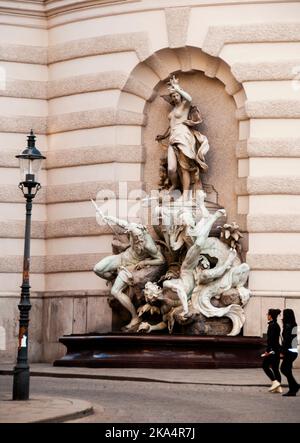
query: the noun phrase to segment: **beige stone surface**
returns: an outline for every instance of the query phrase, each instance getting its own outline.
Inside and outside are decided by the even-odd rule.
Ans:
[[[153,97],[155,93],[152,88],[151,88],[147,85],[145,80],[144,79],[145,83],[144,83],[137,78],[132,75],[128,78],[128,79],[125,86],[123,87],[123,91],[128,92],[134,94],[139,97],[149,100]]]
[[[19,167],[18,166],[18,161],[15,157],[15,155],[19,154],[19,150],[16,149],[14,150],[2,148],[0,154],[0,167],[15,168]]]
[[[1,250],[0,263],[0,273],[21,273],[23,269],[23,253],[19,255],[6,255],[5,253],[6,251]],[[46,256],[36,256],[32,255],[31,257],[30,270],[32,274],[41,274],[45,273],[46,267]]]
[[[87,325],[87,298],[74,298],[73,301],[73,334],[82,334],[86,333]]]
[[[61,149],[54,151],[47,152],[47,169],[60,168],[68,166],[76,166],[92,164],[98,164],[115,162],[122,163],[143,163],[145,159],[144,146],[138,146],[114,145],[108,146],[99,145],[95,146],[90,146],[73,149]]]
[[[0,301],[1,323],[5,330],[6,336],[5,350],[0,350],[0,358],[1,362],[10,361],[16,362],[18,342],[19,322],[19,315],[18,304],[20,300],[20,294],[18,294],[14,297],[7,297],[4,295],[0,294]],[[32,362],[41,361],[42,357],[42,309],[43,303],[41,299],[32,298],[31,302],[32,306],[30,313],[29,340],[29,357]]]
[[[255,43],[244,43],[242,44],[238,43],[226,44],[222,49],[219,55],[227,63],[231,66],[231,64],[248,62],[249,59],[258,63],[267,62],[275,62],[278,58],[278,51],[281,55],[280,59],[284,62],[289,61],[298,57],[300,45],[298,41],[282,42],[267,42],[263,41]]]
[[[247,262],[250,267],[250,269],[255,270],[300,270],[300,255],[296,254],[283,254],[278,246],[278,251],[281,254],[271,254],[266,253],[262,254],[256,253],[247,253]]]
[[[249,194],[254,195],[264,194],[268,195],[273,194],[278,194],[299,195],[300,189],[300,177],[292,175],[284,176],[279,176],[255,177],[248,177],[247,182],[247,187]]]
[[[238,196],[237,202],[237,206],[238,214],[240,214],[247,215],[249,211],[249,198],[246,196]]]
[[[14,220],[10,219],[9,221],[3,220],[5,221],[0,221],[0,238],[23,238],[24,234],[25,224],[25,220]],[[45,237],[45,230],[46,224],[42,221],[33,221],[32,223],[31,238],[35,238],[42,239]]]
[[[253,233],[249,234],[249,252],[252,253],[254,252],[260,254],[264,253],[278,255],[293,254],[297,254],[300,249],[300,233],[272,233]]]
[[[87,333],[96,332],[110,332],[112,325],[112,311],[107,302],[107,297],[89,297],[87,301]]]
[[[294,232],[300,232],[300,214],[290,212],[290,214],[273,214],[248,215],[247,220],[247,228],[249,232],[287,232],[285,233]]]
[[[47,134],[47,117],[20,115],[15,117],[1,116],[0,119],[0,132],[18,133],[22,133],[27,134],[28,132],[28,128],[35,128],[35,134]]]
[[[249,196],[249,209],[250,207],[249,215],[253,215],[255,216],[260,215],[273,214],[273,216],[276,220],[276,215],[279,213],[285,217],[289,215],[291,217],[294,215],[299,215],[300,211],[300,205],[299,207],[300,200],[299,195],[287,194],[279,194],[269,195],[263,194],[261,195],[253,195]]]
[[[47,88],[47,82],[43,81],[25,80],[7,80],[5,83],[5,89],[0,87],[0,96],[15,97],[21,98],[38,99],[48,99]]]
[[[132,33],[104,35],[97,37],[75,40],[68,42],[50,46],[48,50],[48,63],[50,64],[75,58],[84,57],[101,54],[110,54],[116,52],[133,51],[134,49],[141,60],[146,58],[149,54],[147,34],[142,32],[132,32]]]
[[[47,244],[47,252],[48,256],[67,254],[73,255],[80,254],[84,251],[94,254],[97,253],[111,253],[111,245],[113,238],[113,231],[111,229],[110,235],[98,236],[84,236],[82,239],[81,236],[75,237],[48,239]]]
[[[170,73],[167,67],[164,66],[164,60],[160,58],[158,54],[152,54],[145,62],[151,69],[156,75],[158,78],[162,80],[168,78],[168,77]],[[169,55],[171,54],[169,50]],[[178,62],[179,65],[179,59],[177,62]]]
[[[89,270],[85,271],[67,271],[63,272],[51,273],[45,275],[45,283],[44,288],[38,289],[40,291],[46,290],[50,292],[57,291],[65,291],[63,292],[78,290],[97,290],[101,291],[107,289],[107,287],[104,280],[101,279],[94,274],[90,268]],[[101,259],[101,255],[99,253],[99,259]]]
[[[16,183],[19,183],[20,179],[20,172],[19,168],[6,168],[8,167],[1,168],[0,166],[0,185],[16,185]],[[46,174],[45,170],[41,170],[39,174],[39,175],[41,182],[44,181],[46,182]]]
[[[110,145],[106,146],[100,145],[95,146],[88,146],[86,147],[54,150],[47,153],[47,169],[58,168],[69,166],[77,166],[91,164],[99,164],[116,162],[125,163],[143,163],[145,159],[145,154],[143,146]]]
[[[119,183],[115,181],[98,181],[96,182],[86,182],[84,188],[81,183],[61,185],[54,185],[46,190],[47,202],[48,203],[73,202],[88,201],[92,198],[96,198],[98,193],[102,191],[104,196],[106,191],[110,197],[112,191],[118,199],[120,191]],[[139,181],[131,181],[127,183],[127,192],[138,189],[143,189],[143,184]],[[0,192],[0,202],[1,200],[1,190]],[[12,191],[11,187],[10,189],[11,193]]]
[[[188,29],[189,22],[190,8],[186,7],[182,7],[180,8],[169,8],[165,9],[166,18],[166,22],[168,34],[169,46],[170,48],[183,47],[186,45],[186,41]]]
[[[1,241],[1,255],[11,255],[18,254],[23,255],[24,249],[24,240],[23,238],[19,239],[7,239],[3,238]],[[43,239],[33,239],[31,242],[31,253],[35,255],[42,256],[44,255],[46,251],[45,246]]]
[[[0,202],[0,209],[1,213],[6,215],[1,218],[1,222],[5,222],[9,220],[24,221],[25,212],[24,201],[25,200],[17,202],[10,202],[8,201]],[[46,221],[46,206],[39,201],[38,203],[35,203],[32,213],[32,222],[39,221]],[[13,227],[12,230],[13,232]]]
[[[42,64],[47,65],[47,47],[43,46],[33,46],[26,44],[27,45],[3,44],[3,42],[0,46],[0,59],[2,60],[21,63]]]
[[[46,100],[36,99],[21,98],[17,97],[18,98],[12,97],[6,97],[0,96],[0,105],[2,109],[2,116],[6,117],[27,115],[25,116],[32,116],[47,117],[48,113],[48,104]]]
[[[243,82],[259,80],[280,80],[295,79],[295,75],[296,73],[295,69],[299,64],[299,59],[295,59],[294,61],[283,61],[255,63],[250,61],[242,63],[236,63],[232,65],[232,72],[235,77],[238,81]]]
[[[99,141],[101,141],[101,145],[106,146],[112,145],[112,140],[115,140],[116,136],[116,128],[112,126],[103,127],[77,130],[73,131],[69,131],[64,133],[52,134],[48,135],[48,148],[49,152],[52,150],[71,149],[80,148],[99,145]],[[131,145],[140,145],[140,140],[136,143],[131,140]],[[119,144],[124,144],[125,140],[124,141]]]
[[[14,184],[11,183],[13,178],[12,175],[17,177],[17,170],[15,169],[9,168],[0,168],[4,171],[3,175],[10,176],[10,183],[2,183],[3,188],[0,195],[0,200],[2,204],[7,201],[18,201],[18,197],[22,196],[22,195],[20,191],[16,186],[14,182]],[[5,174],[6,171],[8,171],[8,174]],[[10,174],[12,170],[13,174]],[[16,179],[19,180],[19,177]]]
[[[71,334],[73,327],[73,298],[45,298],[43,305],[43,321],[44,325],[43,332],[43,337],[44,343],[56,343],[61,335],[66,334]]]
[[[80,217],[76,218],[62,219],[47,222],[46,233],[46,238],[54,238],[76,236],[95,235],[104,235],[111,234],[111,228],[106,225],[100,226],[98,225],[94,216],[92,217]],[[1,231],[1,223],[0,225],[0,233]]]
[[[49,117],[62,114],[62,108],[64,114],[88,111],[96,109],[99,110],[109,108],[116,108],[118,102],[120,97],[120,91],[116,89],[111,90],[90,91],[80,94],[75,94],[58,97],[48,100],[48,113]]]
[[[14,292],[19,289],[22,282],[22,273],[16,270],[15,272],[5,273],[1,273],[1,291],[6,295],[7,293]],[[36,274],[32,273],[30,277],[30,282],[31,286],[35,291],[39,291],[41,292],[45,291],[45,274]]]
[[[271,134],[273,138],[284,138],[284,133],[289,138],[294,138],[299,137],[299,126],[300,118],[275,118],[261,118],[259,119],[251,119],[250,121],[249,134],[247,134],[247,139],[250,134],[250,138],[269,138]]]
[[[300,292],[300,270],[252,270],[249,277],[249,289],[257,291],[267,291],[270,293],[273,291],[280,291],[282,295],[291,291],[294,292]]]
[[[49,255],[46,257],[45,262],[44,273],[70,272],[79,272],[88,271],[92,272],[94,265],[103,258],[109,254],[106,252],[104,253],[100,251],[96,253],[79,253],[71,255],[72,254]]]
[[[265,80],[255,81],[248,81],[243,83],[245,91],[247,97],[249,102],[256,101],[269,101],[272,103],[280,105],[280,103],[285,104],[290,101],[296,103],[300,98],[300,89],[295,88],[294,81],[296,74],[295,70],[297,63],[294,67],[294,77],[289,80],[275,80],[269,81]]]
[[[47,172],[48,189],[53,185],[57,186],[64,185],[69,185],[75,183],[77,184],[86,182],[88,176],[89,182],[98,181],[100,176],[103,181],[113,180],[122,182],[139,181],[141,178],[141,164],[136,162],[132,163],[125,163],[112,162],[110,163],[103,163],[83,165],[79,165],[68,167],[53,168]]]
[[[145,124],[145,115],[127,111],[117,111],[112,108],[104,108],[102,109],[97,109],[86,111],[73,112],[71,113],[52,116],[48,117],[48,133],[55,133],[78,130],[81,129],[86,129],[104,126],[125,125],[135,125],[140,126]],[[1,128],[1,119],[0,121],[0,130]]]
[[[48,65],[48,80],[55,80],[66,79],[70,76],[70,72],[79,76],[83,75],[87,75],[95,73],[99,73],[99,66],[101,66],[101,71],[108,72],[114,71],[117,67],[122,66],[122,71],[128,73],[136,66],[139,61],[139,59],[135,51],[127,51],[125,52],[118,52],[110,54],[102,54],[84,57],[85,63],[81,64],[81,58],[75,58]]]
[[[266,100],[264,101],[258,101],[256,102],[252,101],[248,101],[245,106],[246,115],[250,118],[300,118],[300,100]]]
[[[253,157],[265,157],[269,158],[274,157],[291,157],[295,158],[299,157],[300,153],[300,139],[298,138],[283,137],[278,139],[273,138],[267,139],[251,138],[246,141],[240,141],[237,145],[237,149],[236,151],[238,158]]]
[[[50,81],[47,84],[48,98],[51,99],[59,97],[88,92],[115,89],[121,89],[127,79],[127,74],[124,72],[115,70],[117,71],[102,72],[92,73],[83,75],[69,76],[66,78]]]
[[[261,336],[262,332],[261,317],[261,298],[257,297],[251,296],[247,304],[244,309],[245,309],[246,320],[243,329],[243,334],[246,336]]]
[[[5,73],[4,74],[4,78],[1,76],[1,85],[2,89],[6,89],[5,88],[6,81],[15,80],[44,82],[48,81],[48,66],[39,64],[20,63],[7,61],[1,61],[1,74]]]
[[[286,23],[264,23],[264,27],[259,24],[254,24],[231,26],[230,25],[224,26],[211,26],[208,30],[203,46],[203,50],[209,54],[218,56],[223,46],[233,42],[247,43],[248,42],[289,42],[298,41],[300,36],[299,25],[297,22],[293,23]]]

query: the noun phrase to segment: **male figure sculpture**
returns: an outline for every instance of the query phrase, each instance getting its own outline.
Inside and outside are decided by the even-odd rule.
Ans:
[[[94,272],[100,277],[110,281],[115,278],[111,291],[111,295],[115,297],[130,313],[132,317],[130,323],[123,328],[129,330],[140,322],[135,308],[129,296],[124,292],[130,284],[133,278],[132,272],[148,266],[160,265],[164,263],[165,259],[145,226],[135,223],[130,223],[112,216],[106,216],[98,209],[97,211],[106,223],[114,223],[124,229],[124,231],[130,235],[130,246],[124,251],[117,255],[112,255],[104,258],[94,266]]]

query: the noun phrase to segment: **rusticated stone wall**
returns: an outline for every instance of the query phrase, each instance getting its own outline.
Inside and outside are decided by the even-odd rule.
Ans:
[[[244,335],[260,335],[266,331],[265,312],[270,307],[293,307],[300,323],[300,134],[300,3],[287,1],[265,2],[258,0],[237,3],[230,0],[197,0],[88,1],[78,9],[77,1],[25,1],[1,5],[0,46],[0,324],[6,328],[6,350],[0,350],[0,358],[11,361],[16,357],[17,307],[23,251],[24,202],[17,185],[19,178],[15,154],[25,147],[26,135],[33,126],[37,136],[37,145],[48,158],[41,179],[43,187],[34,204],[32,234],[32,276],[33,305],[30,335],[32,361],[53,360],[63,351],[57,341],[60,334],[75,332],[108,331],[111,327],[110,309],[106,303],[107,286],[91,272],[94,263],[110,251],[111,231],[97,225],[89,199],[102,189],[119,191],[118,181],[127,181],[129,191],[150,184],[149,136],[154,132],[151,112],[157,105],[159,88],[171,73],[178,71],[188,87],[188,78],[195,76],[194,85],[210,88],[214,101],[218,93],[228,115],[225,133],[232,138],[230,173],[234,183],[231,187],[230,211],[248,235],[247,261],[251,267],[249,285],[253,294],[248,307]],[[220,108],[214,114],[206,89],[207,132],[212,137],[212,149],[222,145],[217,133]]]

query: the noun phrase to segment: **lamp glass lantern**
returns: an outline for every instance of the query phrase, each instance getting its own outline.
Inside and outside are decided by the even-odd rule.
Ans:
[[[44,157],[35,145],[35,136],[32,130],[28,138],[28,145],[22,153],[16,156],[19,160],[20,172],[21,183],[26,187],[26,183],[30,187],[34,187],[34,183],[39,183],[39,172],[42,165],[42,160],[46,158]]]

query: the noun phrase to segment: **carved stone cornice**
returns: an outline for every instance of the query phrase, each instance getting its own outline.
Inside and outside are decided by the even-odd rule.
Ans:
[[[15,0],[11,1],[4,1],[0,2],[0,14],[13,15],[36,18],[50,18],[57,15],[93,7],[109,6],[115,4],[123,4],[135,2],[139,2],[141,0],[35,0],[37,1],[29,0]]]
[[[123,4],[142,1],[140,0],[71,0],[65,1],[49,0],[45,0],[45,7],[46,17],[49,18],[62,14],[70,12],[74,12],[80,10],[94,7],[109,6],[116,4]]]

